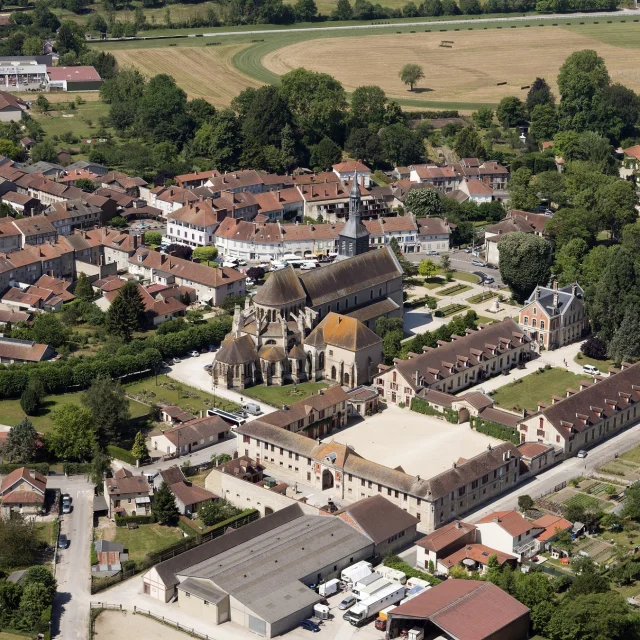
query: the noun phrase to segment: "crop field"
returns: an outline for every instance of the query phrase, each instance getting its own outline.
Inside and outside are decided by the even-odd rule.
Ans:
[[[512,95],[525,98],[527,86],[538,76],[545,77],[556,92],[556,75],[565,58],[576,50],[594,48],[606,61],[612,79],[640,92],[640,74],[637,70],[637,51],[640,47],[640,24],[630,21],[592,24],[596,19],[583,19],[588,23],[582,25],[568,17],[558,27],[547,21],[446,25],[424,29],[418,24],[410,27],[386,28],[332,30],[330,26],[317,31],[255,34],[111,43],[97,43],[92,46],[113,52],[121,66],[137,66],[144,74],[169,73],[191,97],[204,97],[217,106],[226,106],[242,89],[277,82],[281,75],[299,66],[333,75],[342,82],[348,92],[361,85],[376,84],[405,107],[426,108],[456,108],[466,113],[483,105],[496,105],[502,97]],[[426,77],[412,93],[403,85],[397,73],[407,61],[423,65]],[[216,29],[194,29],[193,32],[216,33]],[[453,41],[452,47],[440,47],[442,40]]]

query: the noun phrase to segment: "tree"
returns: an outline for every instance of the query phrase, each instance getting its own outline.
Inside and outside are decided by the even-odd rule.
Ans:
[[[0,518],[0,570],[6,570],[11,567],[22,566],[28,566],[32,564],[39,547],[38,535],[33,521],[27,521],[20,513],[13,513],[11,518]]]
[[[472,117],[475,123],[479,128],[486,129],[492,125],[493,119],[494,114],[492,109],[487,107],[482,107],[472,114]]]
[[[634,305],[626,309],[622,323],[615,333],[609,345],[608,352],[609,357],[617,363],[626,362],[632,362],[640,358],[640,305]]]
[[[22,54],[26,56],[36,56],[42,54],[42,42],[39,36],[30,36],[25,39],[22,46]]]
[[[384,92],[380,87],[373,85],[357,87],[352,94],[350,115],[351,127],[356,128],[368,128],[373,131],[377,131],[385,124],[386,102],[387,98]]]
[[[91,461],[86,476],[87,481],[95,485],[98,491],[101,492],[103,487],[103,480],[111,471],[111,457],[98,446],[93,449]]]
[[[27,387],[20,396],[20,405],[25,414],[33,416],[37,414],[41,407],[41,397],[33,388]]]
[[[180,513],[176,504],[175,499],[167,484],[163,481],[155,495],[152,505],[152,513],[156,521],[162,525],[167,525],[174,526],[179,519]]]
[[[297,0],[294,6],[294,12],[297,22],[311,22],[317,17],[318,11],[316,4],[313,0]]]
[[[562,246],[556,253],[554,267],[554,271],[558,276],[559,283],[563,286],[576,282],[580,279],[581,264],[589,249],[587,243],[582,239],[578,238],[574,238]]]
[[[30,420],[24,417],[18,424],[11,428],[8,435],[5,443],[2,449],[2,456],[4,460],[13,463],[27,464],[33,461],[36,455],[39,438],[38,434]]]
[[[607,346],[605,342],[596,336],[592,336],[580,346],[580,351],[588,358],[599,360],[605,360],[607,357]]]
[[[435,189],[429,188],[424,188],[420,189],[413,189],[409,191],[405,200],[405,205],[408,211],[413,213],[417,217],[437,216],[443,212],[443,206],[439,194]]]
[[[418,268],[418,273],[422,276],[426,278],[432,277],[437,273],[438,269],[437,265],[430,259],[424,259],[419,262]]]
[[[610,79],[604,60],[593,50],[583,50],[575,52],[568,57],[560,69],[557,80],[561,99],[560,104],[560,114],[561,130],[583,131],[587,126],[593,99],[597,92],[606,88],[610,84]]]
[[[539,202],[535,188],[531,183],[532,174],[530,169],[523,167],[519,167],[512,175],[508,185],[509,195],[509,204],[511,208],[523,210],[530,210],[535,208]]]
[[[193,309],[187,311],[185,316],[186,320],[189,324],[194,325],[198,324],[203,321],[204,313],[199,310]]]
[[[585,242],[589,246],[593,245],[598,229],[597,214],[593,211],[588,211],[581,208],[562,208],[557,211],[545,226],[545,230],[554,243],[557,249],[562,247],[567,243],[574,239],[579,239]]]
[[[531,496],[525,494],[518,497],[518,506],[521,511],[525,512],[533,507],[535,503]]]
[[[75,186],[83,191],[91,193],[95,191],[97,187],[95,183],[91,179],[83,178],[76,181]]]
[[[208,264],[213,261],[218,255],[218,248],[211,246],[204,246],[200,247],[196,247],[193,251],[192,257],[198,259],[202,262],[206,262]]]
[[[91,413],[92,419],[96,427],[99,438],[102,443],[108,443],[117,441],[119,437],[126,429],[130,420],[129,401],[125,394],[124,389],[118,381],[103,377],[99,377],[93,381],[90,387],[82,394],[81,402]]]
[[[636,222],[638,214],[635,208],[637,202],[637,198],[634,183],[623,180],[615,179],[598,189],[595,195],[597,202],[597,207],[600,229],[608,229],[615,240],[620,237],[623,226]]]
[[[160,245],[162,241],[162,233],[158,231],[159,232],[153,231],[145,232],[145,244],[150,245]]]
[[[139,461],[143,461],[149,456],[148,451],[146,443],[144,434],[140,431],[138,431],[135,437],[131,452],[135,459]]]
[[[353,10],[349,0],[338,0],[335,8],[332,13],[332,19],[334,20],[347,21],[353,19]]]
[[[551,245],[544,239],[535,235],[517,232],[503,237],[498,244],[500,273],[504,282],[510,287],[516,300],[523,303],[538,284],[544,284],[548,281],[550,272],[549,268],[551,257]]]
[[[109,226],[110,226],[114,228],[121,229],[125,228],[128,224],[127,220],[121,216],[114,216],[109,222]]]
[[[471,125],[462,129],[456,136],[454,146],[454,150],[460,158],[484,158],[485,154],[485,150],[478,132],[476,128]]]
[[[134,282],[127,282],[120,290],[110,307],[107,314],[107,328],[110,333],[120,337],[127,341],[131,340],[134,331],[141,329],[144,325],[145,321],[145,308],[141,293],[138,288],[140,286]]]
[[[332,140],[328,137],[324,137],[318,144],[312,145],[310,149],[311,155],[311,164],[316,171],[320,171],[329,170],[332,166],[340,161],[342,157],[342,149]]]
[[[265,274],[265,269],[261,267],[250,267],[246,273],[247,277],[255,281],[259,281],[263,279]]]
[[[68,341],[69,333],[68,329],[64,327],[55,315],[51,313],[43,313],[38,315],[34,321],[32,329],[32,336],[34,340],[39,343],[47,344],[55,348],[62,346]]]
[[[553,105],[547,104],[539,104],[534,107],[530,114],[530,133],[539,141],[547,141],[552,139],[558,130],[558,121],[557,110]]]
[[[51,601],[48,588],[44,585],[37,582],[30,582],[23,590],[19,608],[20,620],[20,625],[28,629],[34,629],[39,621],[44,610],[51,605]]]
[[[206,503],[199,509],[198,514],[199,517],[206,526],[212,526],[237,514],[240,511],[224,500],[221,500],[216,502],[210,502]]]
[[[425,77],[423,69],[420,65],[413,63],[408,63],[403,66],[399,73],[399,76],[403,84],[410,86],[410,90],[413,91],[416,84]]]
[[[527,113],[532,114],[535,107],[544,105],[549,106],[554,106],[555,102],[554,96],[546,80],[538,77],[534,81],[531,85],[525,102]]]
[[[522,102],[518,97],[508,96],[501,99],[496,111],[497,118],[504,128],[508,128],[519,124],[523,118],[524,110],[524,106]]]
[[[93,300],[95,296],[93,289],[86,275],[82,272],[79,272],[78,279],[74,291],[74,295],[78,298],[89,301]]]
[[[55,147],[51,141],[47,140],[48,141],[41,142],[33,146],[31,150],[31,158],[34,163],[42,161],[47,162],[56,163],[58,160]]]
[[[44,566],[33,566],[28,569],[26,574],[21,581],[21,585],[24,589],[28,584],[37,583],[43,585],[45,588],[50,601],[53,601],[56,592],[57,584],[56,580],[49,569]]]
[[[424,156],[424,145],[418,134],[410,129],[404,124],[398,123],[385,127],[380,133],[380,141],[384,159],[394,166],[405,166],[420,161]]]
[[[59,54],[63,54],[72,51],[80,54],[84,48],[84,33],[81,26],[73,21],[67,20],[62,23],[56,35],[56,48]]]
[[[47,438],[48,447],[60,460],[71,460],[84,461],[88,459],[97,442],[95,424],[91,411],[85,408],[72,404],[61,406],[53,411],[52,416],[54,428]]]

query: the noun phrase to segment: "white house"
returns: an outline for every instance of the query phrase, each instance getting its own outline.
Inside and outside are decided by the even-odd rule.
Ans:
[[[536,536],[544,531],[544,527],[537,526],[525,518],[518,511],[510,510],[490,513],[476,523],[481,543],[504,553],[519,555],[534,551],[536,546]]]
[[[370,185],[371,169],[359,161],[346,161],[333,165],[333,172],[338,176],[341,181],[351,181],[355,178],[356,174],[360,183],[367,187]]]
[[[192,202],[178,209],[167,214],[167,229],[166,234],[172,243],[182,244],[193,247],[207,246],[215,244],[214,234],[220,223],[224,218],[226,212],[215,209],[210,203],[204,202]]]

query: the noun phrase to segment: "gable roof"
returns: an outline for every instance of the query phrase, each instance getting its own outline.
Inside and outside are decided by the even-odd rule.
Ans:
[[[464,522],[459,520],[455,520],[425,536],[416,542],[416,545],[431,551],[436,552],[446,547],[476,530],[476,527],[472,524]]]
[[[29,361],[34,362],[39,362],[44,358],[50,346],[44,344],[40,344],[29,341],[2,337],[0,340],[0,357],[8,359]]]
[[[555,515],[547,514],[533,521],[533,525],[536,527],[544,528],[544,531],[543,531],[535,537],[541,541],[546,541],[554,538],[557,534],[558,530],[565,531],[571,530],[574,524],[564,518]]]
[[[534,524],[526,519],[519,513],[513,510],[499,511],[491,513],[477,521],[477,524],[495,523],[506,532],[513,537],[523,535],[535,528]]]
[[[359,173],[371,173],[371,169],[361,162],[357,161],[347,161],[332,165],[333,170],[338,173],[349,173],[357,171]]]
[[[305,292],[301,285],[300,281],[292,266],[288,266],[271,273],[271,274],[265,283],[254,297],[253,302],[258,305],[271,306],[278,306],[290,304],[304,300],[306,296]]]
[[[223,341],[219,349],[216,353],[214,359],[219,362],[231,365],[237,365],[249,362],[254,362],[258,359],[258,355],[255,349],[255,345],[250,335],[246,334],[239,337],[235,337],[229,334]]]
[[[507,561],[517,562],[517,556],[499,551],[479,543],[474,543],[463,546],[445,558],[439,559],[438,562],[449,568],[453,567],[466,559],[470,559],[482,565],[487,565],[490,557],[495,555],[499,565],[503,565]]]
[[[0,488],[0,495],[12,488],[18,481],[23,480],[30,484],[36,492],[44,494],[47,483],[47,478],[41,474],[25,467],[21,467],[8,474],[2,481]]]
[[[305,340],[305,344],[325,344],[353,351],[361,350],[382,342],[381,338],[356,318],[330,312],[311,333]]]
[[[133,494],[140,493],[149,495],[151,490],[147,481],[143,475],[135,476],[125,468],[118,470],[113,478],[109,478],[104,481],[107,486],[107,493],[110,497],[126,494]]]

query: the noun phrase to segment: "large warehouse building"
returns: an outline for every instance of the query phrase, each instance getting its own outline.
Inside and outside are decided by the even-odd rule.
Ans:
[[[189,613],[217,625],[230,620],[266,638],[280,635],[295,627],[304,619],[312,615],[314,605],[322,599],[310,586],[339,576],[341,571],[354,563],[371,557],[374,552],[374,541],[339,517],[306,515],[297,503],[155,566],[143,578],[144,592],[166,603],[177,594],[179,606]]]

